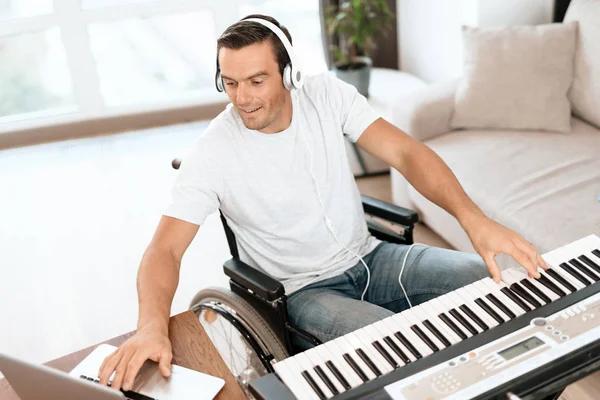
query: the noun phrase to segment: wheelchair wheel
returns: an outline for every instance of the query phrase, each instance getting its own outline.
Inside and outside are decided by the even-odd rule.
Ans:
[[[289,355],[284,345],[265,321],[244,299],[227,289],[215,287],[202,290],[196,294],[189,307],[198,317],[201,324],[230,370],[249,398],[253,398],[248,387],[249,383],[257,378],[273,372],[271,361],[277,361],[286,359]]]

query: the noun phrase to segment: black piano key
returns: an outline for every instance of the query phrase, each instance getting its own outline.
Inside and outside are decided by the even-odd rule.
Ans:
[[[388,353],[388,352],[378,341],[374,341],[372,344],[383,357],[394,369],[399,368],[399,366],[392,356]]]
[[[591,251],[595,256],[596,256],[600,258],[600,250],[596,249]]]
[[[444,313],[442,313],[437,316],[447,325],[463,340],[467,339],[469,337]]]
[[[578,289],[574,286],[567,280],[558,273],[550,268],[546,271],[547,274],[558,282],[564,287],[570,291],[575,293]]]
[[[339,392],[336,387],[333,383],[325,373],[320,366],[316,366],[314,369],[318,375],[326,385],[333,394],[335,395],[339,394]]]
[[[536,278],[538,279],[536,280],[545,286],[560,297],[562,297],[566,296],[566,293],[559,287],[548,278],[544,273],[545,272],[540,272],[540,278]]]
[[[520,283],[532,292],[547,304],[551,302],[552,300],[538,288],[536,286],[526,279],[524,279],[520,281]]]
[[[324,393],[309,373],[309,372],[305,370],[301,374],[304,378],[309,384],[320,399],[324,400],[327,399],[327,398]]]
[[[598,276],[576,259],[573,259],[569,261],[570,264],[584,274],[593,281],[596,282],[600,279]]]
[[[362,370],[358,364],[355,361],[350,354],[346,353],[342,356],[346,361],[357,374],[363,381],[363,382],[367,382],[369,380],[367,376]]]
[[[341,373],[332,361],[326,361],[325,365],[327,366],[332,373],[338,380],[345,389],[347,390],[351,389],[351,386],[346,379]]]
[[[501,316],[482,299],[480,298],[479,298],[475,300],[475,303],[491,316],[494,319],[500,324],[504,323],[505,321]]]
[[[394,334],[394,336],[416,357],[414,358],[420,359],[423,357],[420,353],[404,335],[399,331]]]
[[[569,264],[565,263],[561,263],[560,265],[564,270],[572,275],[572,276],[585,285],[588,286],[592,283],[591,282],[583,276],[571,266]]]
[[[513,311],[509,308],[503,303],[495,296],[490,293],[486,295],[486,298],[495,305],[511,319],[516,318],[516,316]]]
[[[398,345],[388,336],[387,336],[382,339],[388,344],[388,345],[398,356],[405,364],[407,364],[411,362],[410,358],[406,355]]]
[[[477,335],[478,331],[465,319],[457,310],[453,309],[452,309],[448,312],[457,320],[473,335]]]
[[[451,346],[451,342],[446,338],[443,335],[429,320],[423,320],[423,325],[436,336],[445,347],[449,347]]]
[[[468,316],[478,325],[484,330],[484,331],[489,329],[489,328],[485,322],[478,317],[470,308],[465,305],[462,305],[458,307]]]
[[[599,265],[593,261],[588,257],[586,255],[582,255],[578,257],[580,258],[579,259],[586,264],[596,272],[600,274],[600,265]]]
[[[376,376],[381,376],[382,374],[378,367],[375,364],[362,349],[359,348],[355,350],[358,355],[373,372]]]
[[[513,283],[510,287],[511,290],[535,308],[537,308],[541,307],[541,303],[538,301],[530,294],[520,285],[517,283]]]
[[[439,351],[439,349],[435,343],[416,325],[412,325],[411,328],[420,339],[429,347],[435,352]]]
[[[500,290],[508,297],[514,302],[521,307],[524,311],[528,312],[532,310],[532,308],[526,303],[509,288],[505,287]]]

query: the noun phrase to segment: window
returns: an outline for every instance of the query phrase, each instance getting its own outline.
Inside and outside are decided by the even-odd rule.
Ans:
[[[158,106],[168,108],[196,102],[208,103],[226,99],[225,95],[217,93],[214,87],[214,74],[217,38],[226,27],[250,13],[260,13],[274,16],[291,31],[296,52],[307,74],[315,74],[327,70],[322,47],[318,0],[231,0],[218,2],[211,0],[0,0],[0,115],[0,128],[16,121],[22,124],[39,118],[52,119],[69,116],[79,119],[98,117],[115,111],[124,112]]]

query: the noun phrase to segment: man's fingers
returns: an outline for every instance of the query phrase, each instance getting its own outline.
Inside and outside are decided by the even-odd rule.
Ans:
[[[131,350],[127,350],[124,354],[116,368],[114,377],[111,386],[111,388],[118,390],[121,388],[124,376],[126,375],[128,365],[135,352],[135,351]]]
[[[171,375],[171,370],[172,352],[165,350],[163,350],[160,355],[160,358],[159,367],[163,376],[167,377]]]
[[[488,253],[487,255],[484,255],[483,259],[486,264],[491,275],[493,279],[496,283],[500,283],[501,279],[501,275],[499,267],[498,267],[494,257],[492,253]]]
[[[536,266],[537,262],[534,264],[531,260],[525,253],[515,246],[511,253],[507,253],[513,258],[522,266],[529,272],[529,277],[535,278],[539,278],[540,276]]]
[[[112,374],[115,370],[122,356],[122,352],[116,351],[113,355],[108,357],[105,360],[104,368],[102,370],[99,376],[99,383],[103,385],[107,385],[109,379]]]
[[[99,377],[101,376],[104,369],[108,362],[117,354],[118,350],[117,348],[116,350],[106,357],[105,358],[99,368],[97,376]]]
[[[148,359],[147,355],[142,352],[138,350],[132,357],[127,365],[125,375],[123,381],[123,390],[127,391],[131,390],[134,381],[136,377],[144,362]]]
[[[550,267],[548,265],[539,253],[537,255],[538,260],[538,264],[542,267],[542,269],[546,270]]]
[[[542,264],[539,263],[539,255],[535,248],[528,242],[523,239],[516,241],[516,246],[523,252],[526,257],[528,257],[537,275],[532,273],[533,271],[526,268],[530,273],[530,277],[539,278],[538,266],[542,267]]]

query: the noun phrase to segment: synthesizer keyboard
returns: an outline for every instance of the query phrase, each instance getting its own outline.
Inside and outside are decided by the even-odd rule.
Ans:
[[[600,237],[591,235],[542,255],[550,268],[546,271],[540,269],[540,279],[529,279],[525,270],[520,268],[502,271],[502,282],[498,284],[486,278],[276,363],[274,367],[276,373],[255,380],[250,387],[255,396],[264,400],[279,399],[351,399],[368,397],[386,399],[440,399],[483,398],[527,374],[534,376],[557,359],[589,353],[585,360],[592,362],[592,352],[600,358],[600,299],[600,286],[595,284],[600,280]],[[539,378],[532,385],[544,383]],[[548,376],[550,366],[544,370]]]

